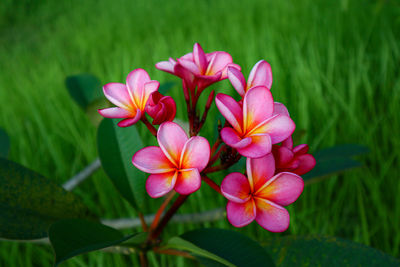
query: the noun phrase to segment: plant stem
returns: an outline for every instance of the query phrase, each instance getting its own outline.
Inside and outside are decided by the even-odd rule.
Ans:
[[[179,195],[179,196],[175,201],[173,204],[165,214],[160,222],[154,230],[150,235],[149,239],[153,241],[157,239],[163,230],[166,225],[180,207],[186,200],[189,196],[190,195]]]
[[[212,180],[208,177],[204,175],[203,177],[202,175],[202,180],[205,182],[213,189],[218,193],[221,194],[221,190],[219,186]]]
[[[156,214],[150,227],[150,232],[154,231],[158,224],[162,214],[167,206],[173,198],[174,197],[176,193],[173,190],[165,199],[164,201],[159,208]]]
[[[148,266],[148,261],[146,252],[141,251],[139,254],[140,261],[141,265],[141,267],[148,267],[149,265]]]
[[[152,134],[153,136],[157,137],[157,130],[147,119],[145,115],[141,118],[141,119],[144,124],[145,124],[148,129]]]
[[[148,231],[147,223],[146,223],[143,213],[139,212],[138,215],[139,218],[142,226],[143,231],[146,232]]]

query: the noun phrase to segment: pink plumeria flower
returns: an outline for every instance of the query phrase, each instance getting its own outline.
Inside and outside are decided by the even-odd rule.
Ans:
[[[250,73],[247,83],[241,71],[236,68],[229,67],[227,72],[228,78],[232,85],[239,94],[243,97],[248,90],[254,87],[259,86],[264,86],[271,90],[272,82],[272,73],[270,65],[266,60],[261,60],[255,64]]]
[[[148,99],[146,107],[146,111],[149,116],[153,118],[152,125],[158,125],[162,123],[167,121],[171,121],[175,118],[176,112],[176,104],[172,97],[168,96],[164,96],[157,91],[156,91],[151,94],[149,99]]]
[[[168,193],[173,189],[180,194],[186,195],[195,192],[200,188],[201,182],[200,172],[205,168],[208,163],[210,155],[210,147],[208,142],[205,138],[198,136],[192,137],[189,139],[183,129],[177,124],[173,122],[165,122],[158,128],[157,139],[160,147],[154,146],[146,147],[136,152],[132,159],[133,164],[139,169],[147,173],[151,173],[146,182],[146,189],[149,195],[154,198],[160,197]]]
[[[273,154],[275,159],[277,172],[288,171],[299,175],[303,175],[307,173],[313,169],[316,165],[316,161],[314,157],[310,154],[308,154],[309,147],[307,144],[303,144],[293,147],[293,142],[292,137],[290,137],[283,141],[281,145],[274,145],[272,149]]]
[[[223,51],[218,51],[210,53],[205,53],[199,43],[194,43],[193,53],[189,53],[175,60],[171,58],[167,61],[163,61],[156,64],[157,69],[173,74],[185,80],[190,89],[193,90],[195,85],[201,90],[216,82],[227,78],[227,68],[229,67],[237,69],[240,71],[240,65],[234,64],[231,55]],[[192,74],[192,76],[188,75],[185,70]]]
[[[121,127],[126,127],[135,124],[144,114],[147,101],[151,93],[158,90],[160,83],[154,80],[150,80],[148,73],[142,69],[135,69],[127,75],[126,85],[121,83],[109,83],[103,86],[103,90],[104,94],[108,100],[117,106],[98,110],[98,111],[103,117],[110,118],[123,118],[117,125]]]
[[[233,128],[227,126],[221,130],[221,138],[226,144],[234,148],[243,156],[251,158],[257,158],[262,157],[271,152],[272,144],[280,143],[291,135],[295,129],[295,125],[291,118],[280,109],[286,109],[281,103],[274,103],[271,92],[266,87],[258,86],[250,89],[245,95],[243,101],[243,107],[230,96],[221,93],[216,95],[216,104],[219,110]]]
[[[248,177],[238,172],[227,175],[222,182],[221,187],[222,194],[229,200],[227,206],[227,217],[230,223],[236,227],[242,227],[248,225],[254,220],[265,229],[272,232],[282,232],[288,229],[290,219],[288,211],[283,207],[294,203],[302,192],[304,187],[304,183],[301,177],[295,174],[287,172],[283,172],[279,173],[274,176],[275,168],[275,163],[272,154],[268,154],[267,156],[256,159],[247,158],[247,173]]]

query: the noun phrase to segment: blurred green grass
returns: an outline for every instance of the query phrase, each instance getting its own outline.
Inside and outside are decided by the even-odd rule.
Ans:
[[[0,126],[6,129],[11,138],[11,159],[40,172],[61,184],[96,158],[96,130],[64,89],[64,80],[67,75],[88,72],[96,75],[104,82],[122,82],[131,69],[140,67],[146,69],[152,78],[163,82],[178,79],[154,69],[154,64],[171,56],[178,57],[191,50],[194,42],[200,42],[206,51],[225,50],[232,54],[234,61],[242,66],[246,74],[259,59],[265,59],[272,64],[274,79],[272,91],[276,100],[286,104],[299,129],[305,129],[306,133],[300,141],[310,144],[312,151],[335,144],[348,143],[360,143],[370,147],[371,153],[362,159],[366,163],[365,167],[307,187],[298,201],[289,208],[291,215],[291,226],[285,234],[311,234],[339,236],[372,246],[397,257],[400,255],[400,178],[399,172],[400,146],[400,104],[400,7],[397,1],[313,1],[309,0],[291,1],[237,1],[219,0],[215,1],[173,0],[128,1],[123,0],[103,1],[18,1],[4,0],[0,8]],[[120,198],[102,170],[75,190],[100,217],[113,218],[135,215],[127,203]],[[0,242],[0,266],[50,266],[54,257],[49,246]],[[69,260],[64,266],[128,266],[138,264],[136,256],[117,255],[96,252]],[[226,201],[203,186],[182,209],[182,212],[195,212],[223,206]],[[187,266],[195,263],[173,257],[150,255],[150,261],[153,266]],[[199,225],[173,225],[168,228],[167,235],[174,235],[201,226],[232,228],[225,219],[218,222]],[[260,241],[277,234],[269,233],[254,224],[238,230]],[[170,93],[178,100],[178,117],[184,118],[184,106],[180,91],[177,87]],[[214,106],[203,135],[212,136],[216,110]],[[225,81],[214,86],[218,90],[232,90],[229,84]],[[150,199],[148,213],[156,211],[157,202]]]

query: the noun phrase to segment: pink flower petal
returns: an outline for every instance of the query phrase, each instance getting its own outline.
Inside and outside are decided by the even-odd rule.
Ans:
[[[168,61],[164,61],[156,63],[155,67],[160,70],[173,74],[174,74],[174,67],[176,63],[175,60],[172,60],[172,62],[171,59]]]
[[[138,122],[140,119],[142,115],[142,114],[139,108],[138,110],[137,108],[136,112],[135,117],[131,118],[128,118],[120,121],[117,125],[120,127],[127,127],[132,125]]]
[[[295,153],[295,155],[299,155],[306,154],[308,152],[309,148],[310,147],[306,144],[302,144],[297,146],[293,149],[293,153]]]
[[[238,152],[243,156],[250,158],[257,158],[262,157],[266,155],[271,152],[271,146],[272,146],[270,138],[268,134],[266,135],[258,134],[260,135],[253,135],[249,137],[252,139],[251,142],[248,146],[241,148],[237,148]]]
[[[256,214],[256,221],[265,229],[272,232],[282,232],[286,231],[289,226],[290,218],[288,211],[284,208],[270,201],[260,198],[254,198],[257,210]]]
[[[130,111],[117,107],[110,107],[112,108],[99,109],[98,111],[103,117],[110,118],[129,118],[133,116],[134,114]]]
[[[239,94],[239,95],[244,96],[245,93],[246,83],[245,79],[241,71],[233,67],[228,67],[227,75],[230,82],[235,89]]]
[[[194,61],[192,61],[180,58],[180,59],[177,60],[179,65],[180,65],[191,72],[192,73],[196,75],[202,74],[201,73],[198,66],[196,65]]]
[[[280,148],[276,151],[278,152],[274,154],[279,167],[280,167],[284,166],[288,164],[293,160],[294,154],[291,150],[285,147],[278,147]]]
[[[104,94],[108,100],[117,106],[128,110],[131,110],[134,105],[128,92],[128,91],[127,87],[123,84],[119,83],[109,83],[105,85],[104,84],[103,90]]]
[[[187,135],[184,131],[181,126],[176,123],[172,122],[165,122],[160,125],[158,130],[157,139],[160,146],[166,157],[177,166],[179,166],[180,157],[185,144],[188,139]]]
[[[243,118],[243,114],[242,109],[238,103],[230,96],[225,94],[219,93],[216,96],[215,101],[218,108],[221,113],[233,127],[238,133],[242,133]]]
[[[150,81],[144,84],[144,92],[143,97],[140,104],[139,108],[143,111],[145,110],[145,107],[148,100],[150,96],[153,92],[157,91],[160,85],[160,83],[159,82],[154,80],[155,81]]]
[[[251,134],[263,134],[268,133],[271,138],[272,144],[276,144],[281,142],[291,136],[295,129],[295,125],[293,121],[290,117],[283,115],[278,114],[266,120],[255,127],[251,132]]]
[[[233,68],[239,70],[237,71],[241,71],[241,67],[238,64],[232,63],[228,64],[227,64],[225,68],[223,69],[225,70],[222,70],[221,80],[228,78],[228,68]]]
[[[292,204],[299,197],[302,192],[304,187],[304,183],[303,179],[299,176],[293,173],[287,172],[281,172],[273,177],[262,187],[254,194],[258,197],[269,200],[277,204],[282,206],[286,206]]]
[[[151,174],[148,178],[146,182],[146,190],[151,197],[153,198],[157,198],[163,196],[169,192],[173,189],[176,183],[178,172],[174,171],[172,172],[155,174]]]
[[[264,60],[259,60],[253,68],[250,73],[247,84],[247,88],[251,88],[257,86],[264,86],[270,89],[272,85],[272,71],[269,63]]]
[[[210,54],[209,53],[209,58],[208,67],[205,74],[208,75],[212,75],[220,71],[223,73],[228,64],[232,63],[232,59],[231,55],[226,52],[222,51],[217,51]]]
[[[273,108],[274,104],[271,92],[265,87],[258,86],[251,89],[245,94],[243,102],[243,122],[244,128],[246,132],[252,131],[256,126],[263,122],[271,116],[273,112]]]
[[[196,43],[195,44],[193,50],[193,57],[194,61],[199,68],[201,73],[204,73],[207,67],[207,60],[204,52],[200,44]]]
[[[286,147],[290,149],[294,148],[293,147],[293,140],[291,136],[288,137],[288,138],[282,141],[282,146]]]
[[[312,170],[315,166],[316,165],[316,161],[314,157],[310,154],[306,154],[298,157],[297,158],[298,162],[299,160],[299,164],[298,168],[293,171],[295,173],[299,175],[302,175],[307,173]]]
[[[221,72],[217,72],[216,74],[207,76],[205,75],[196,75],[198,86],[199,89],[201,90],[220,80],[221,78]]]
[[[230,201],[228,201],[227,208],[227,216],[228,220],[233,226],[238,227],[242,227],[247,225],[251,223],[256,217],[256,209],[253,198],[252,200],[251,198],[250,200],[244,203],[237,203]]]
[[[229,127],[226,127],[221,130],[221,137],[225,144],[226,143],[228,145],[237,149],[246,147],[251,144],[252,140],[250,137],[245,138],[243,139],[239,136],[235,130]]]
[[[145,96],[145,91],[144,87],[145,83],[149,82],[150,78],[148,74],[145,70],[141,69],[135,69],[128,74],[126,81],[128,91],[132,99],[134,99],[137,107],[141,109],[143,112],[144,108],[142,103]]]
[[[183,169],[179,170],[179,172],[176,184],[174,188],[176,192],[183,195],[187,195],[193,193],[199,189],[201,185],[201,177],[199,172],[198,169],[194,168],[192,169]]]
[[[195,62],[194,61],[194,57],[192,52],[190,52],[180,57],[180,59],[184,59],[187,60]]]
[[[247,158],[246,162],[246,166],[247,174],[250,186],[255,193],[258,189],[262,186],[271,178],[273,177],[275,170],[275,161],[273,155],[270,153],[265,156],[260,158]]]
[[[174,71],[176,75],[182,79],[184,84],[188,89],[193,90],[194,90],[195,86],[195,77],[193,73],[192,73],[181,65],[180,64],[176,64],[174,68]]]
[[[139,150],[134,155],[132,159],[133,165],[139,169],[144,172],[153,174],[158,173],[164,173],[172,171],[175,167],[168,159],[164,154],[160,147],[154,146],[150,146]]]
[[[198,136],[194,136],[189,139],[186,143],[182,151],[180,163],[180,168],[185,169],[193,168],[197,168],[200,173],[207,165],[209,161],[210,155],[210,146],[207,140],[203,137]]]
[[[127,77],[126,82],[126,83],[131,92],[135,94],[136,88],[143,88],[144,84],[150,81],[150,78],[147,72],[143,69],[138,68],[130,72]]]
[[[281,103],[277,102],[274,102],[274,110],[272,115],[280,114],[285,115],[290,117],[290,115],[285,105]]]
[[[244,203],[248,201],[250,199],[251,195],[251,191],[248,179],[243,174],[236,172],[227,175],[223,180],[221,184],[221,191],[224,196],[229,200],[238,203]]]

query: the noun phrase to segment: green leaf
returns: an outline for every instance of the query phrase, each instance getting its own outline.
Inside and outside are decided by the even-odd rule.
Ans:
[[[129,201],[134,208],[143,208],[145,197],[145,174],[132,165],[132,158],[135,152],[144,147],[141,138],[135,125],[129,127],[123,128],[117,126],[117,120],[103,119],[98,129],[97,143],[100,160],[105,171],[117,189],[126,200]]]
[[[301,177],[306,181],[310,183],[310,179],[311,180],[318,178],[321,178],[325,176],[330,175],[350,169],[362,166],[363,165],[359,162],[353,159],[349,158],[335,158],[337,159],[332,159],[328,161],[321,161],[318,159],[316,159],[317,163],[313,170],[306,174]]]
[[[339,238],[331,237],[312,237],[290,236],[274,238],[267,242],[266,249],[268,250],[275,261],[276,265],[281,267],[288,266],[322,266],[326,267],[333,266],[383,266],[387,267],[394,266],[400,266],[400,261],[382,252],[367,246]]]
[[[351,158],[355,156],[364,154],[369,152],[369,148],[361,145],[353,144],[348,144],[344,145],[341,145],[328,148],[315,153],[314,156],[316,160],[316,165],[312,171],[302,176],[307,183],[311,183],[320,180],[324,177],[333,174],[347,170],[358,167],[360,167],[363,165],[358,161]]]
[[[78,196],[71,192],[68,192],[58,185],[37,173],[30,170],[18,164],[8,160],[0,158],[0,237],[10,239],[17,239],[21,240],[36,239],[46,237],[49,226],[55,221],[66,218],[94,218]]]
[[[174,87],[177,84],[174,82],[168,82],[161,84],[158,90],[158,92],[164,95],[166,95],[170,89]]]
[[[7,158],[9,151],[10,145],[10,141],[8,135],[4,129],[0,128],[0,157]]]
[[[52,225],[49,230],[49,239],[56,255],[55,264],[56,266],[62,262],[77,255],[101,249],[119,244],[131,238],[134,235],[124,236],[122,233],[115,229],[102,224],[78,219],[67,219],[65,220],[60,220]]]
[[[314,154],[315,157],[322,161],[338,158],[342,158],[346,157],[348,158],[359,155],[365,154],[369,152],[369,148],[365,146],[356,144],[343,144],[345,145],[340,145],[324,149],[319,151]]]
[[[168,241],[167,247],[187,251],[193,254],[204,264],[208,266],[233,266],[244,267],[259,266],[274,266],[273,262],[266,250],[256,242],[246,236],[234,231],[221,229],[208,228],[206,229],[200,229],[188,232],[179,237],[175,237]]]
[[[323,177],[340,172],[354,168],[361,167],[362,165],[359,161],[352,159],[352,157],[364,154],[369,152],[368,147],[360,145],[352,144],[348,144],[346,145],[341,145],[328,148],[322,150],[315,153],[314,156],[317,163],[312,171],[302,176],[304,180],[309,184],[322,179]]]
[[[90,74],[77,74],[79,75],[67,76],[65,83],[70,95],[76,101],[79,106],[85,110],[91,103],[97,99],[102,98],[101,83],[98,78]]]

